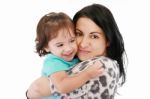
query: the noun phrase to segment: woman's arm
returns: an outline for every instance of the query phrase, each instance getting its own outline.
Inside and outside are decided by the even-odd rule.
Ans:
[[[86,70],[76,75],[72,76],[69,76],[65,73],[67,72],[58,72],[54,74],[51,78],[55,84],[58,88],[59,92],[63,93],[67,93],[76,89],[77,88],[81,87],[84,83],[90,79],[98,76],[102,73],[103,69],[100,67],[100,63],[98,63],[90,67]],[[27,97],[29,97],[31,99],[40,99],[42,97],[46,96],[50,96],[51,94],[50,88],[49,85],[49,79],[46,77],[41,77],[37,79],[30,85],[30,87],[28,89],[27,93]],[[56,78],[58,79],[55,79]]]
[[[47,77],[41,77],[37,79],[36,79],[30,86],[28,89],[27,93],[27,97],[29,97],[31,99],[41,99],[41,97],[46,96],[50,96],[51,94],[49,86],[49,81]]]
[[[29,98],[34,99],[38,99],[45,96],[50,96],[51,94],[51,93],[50,89],[48,85],[49,85],[49,79],[46,77],[41,77],[39,78],[32,83],[28,90],[27,95]],[[71,78],[73,76],[71,76],[70,75],[70,79],[68,79],[68,82],[70,82],[69,84],[72,86],[74,87],[69,87],[67,83],[65,83],[65,86],[69,89],[65,89],[61,91],[64,92],[69,92],[77,88],[78,88],[84,84],[86,81],[88,81],[88,80],[85,81],[86,80],[82,81],[83,79],[81,79],[82,78],[84,78],[83,76],[84,76],[85,75],[81,73],[82,75],[84,75],[79,79],[78,77],[80,77],[80,75],[76,75],[76,77],[75,76],[74,77],[78,79],[78,81],[74,82],[72,79],[74,78]],[[91,66],[86,70],[90,72],[92,71],[92,67],[94,66]],[[92,79],[93,78],[95,77],[95,76],[95,72],[90,74]],[[103,71],[102,67],[99,71],[99,75],[104,72],[100,72]],[[100,67],[101,67],[101,63],[97,63],[100,65],[96,65]],[[81,65],[83,62],[82,63],[75,66],[75,67],[80,65],[81,68]],[[80,83],[81,84],[76,84],[76,83]],[[73,73],[74,76],[76,74]],[[88,78],[85,77],[86,79]],[[98,70],[97,68],[96,70]],[[84,65],[83,66],[84,68]],[[76,86],[73,86],[74,85]]]
[[[83,85],[89,80],[96,77],[100,76],[100,75],[104,69],[102,68],[101,67],[102,64],[99,62],[96,63],[92,66],[91,66],[82,72],[79,73],[71,76],[68,75],[65,71],[57,72],[53,74],[52,74],[50,78],[52,82],[55,86],[57,88],[58,92],[63,93],[68,93],[82,86]]]

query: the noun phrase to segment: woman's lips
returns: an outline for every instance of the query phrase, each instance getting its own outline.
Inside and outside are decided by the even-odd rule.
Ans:
[[[86,54],[90,53],[90,51],[82,50],[78,50],[78,54]]]

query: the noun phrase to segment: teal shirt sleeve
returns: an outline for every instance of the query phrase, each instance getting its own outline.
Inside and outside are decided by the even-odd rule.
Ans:
[[[61,96],[46,96],[48,97],[44,97],[41,99],[62,99]]]
[[[64,62],[63,61],[56,58],[55,59],[51,59],[53,60],[49,59],[45,60],[44,65],[42,71],[42,75],[44,76],[48,76],[56,72],[68,70],[69,68],[69,66]]]

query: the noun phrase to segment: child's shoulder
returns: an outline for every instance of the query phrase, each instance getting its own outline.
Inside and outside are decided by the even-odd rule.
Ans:
[[[51,65],[64,63],[64,60],[61,58],[52,54],[47,54],[44,60],[44,65],[48,64]]]
[[[63,58],[57,56],[52,54],[47,54],[45,58],[45,61],[54,61],[52,62],[59,61],[64,61]]]

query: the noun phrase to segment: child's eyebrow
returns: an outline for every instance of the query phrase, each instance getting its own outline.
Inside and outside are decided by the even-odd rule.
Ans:
[[[57,45],[62,44],[64,42],[59,42],[57,43],[55,44]]]

